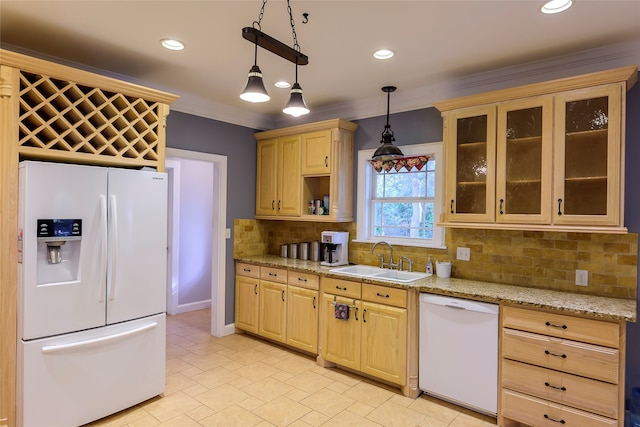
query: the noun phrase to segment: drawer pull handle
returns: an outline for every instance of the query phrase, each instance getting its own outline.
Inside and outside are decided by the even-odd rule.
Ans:
[[[299,277],[298,276],[298,281],[308,282],[307,281],[307,279]]]
[[[546,326],[551,327],[565,329],[569,328],[567,326],[567,325],[554,324],[547,321],[545,324]]]
[[[254,287],[254,291],[255,295],[258,295],[258,284],[255,284]]]
[[[273,273],[269,272],[269,274],[268,272],[269,276],[277,277],[277,273]]]
[[[344,291],[345,291],[349,288],[345,287],[343,288],[337,285],[336,284],[336,289]]]
[[[316,309],[316,298],[314,295],[313,300],[313,309]]]
[[[556,419],[546,414],[544,414],[544,417],[549,420],[557,423],[564,424],[566,423],[565,420],[561,419]]]
[[[549,384],[551,383],[545,382],[544,385],[551,388],[563,391],[566,391],[566,387],[562,386],[556,386]]]
[[[285,299],[285,290],[282,290],[282,300],[284,303]]]
[[[450,205],[450,213],[453,214],[454,214],[454,201],[452,198]]]
[[[558,200],[558,216],[562,216],[563,213],[562,212],[561,208],[563,200],[560,197]]]
[[[243,268],[243,271],[247,272],[251,272],[251,269],[249,268]]]
[[[503,207],[504,201],[504,199],[500,199],[499,210],[499,212],[502,216],[504,213]]]
[[[391,296],[388,294],[382,294],[377,292],[376,295],[379,297],[389,298]]]
[[[328,167],[328,156],[325,156],[325,167]]]
[[[358,318],[358,307],[355,307],[355,319],[356,321],[360,320]]]
[[[561,354],[550,352],[549,350],[545,350],[545,354],[557,357],[565,358],[567,357],[566,354]]]
[[[363,323],[366,323],[366,319],[365,317],[366,313],[366,309],[364,309],[362,315]]]

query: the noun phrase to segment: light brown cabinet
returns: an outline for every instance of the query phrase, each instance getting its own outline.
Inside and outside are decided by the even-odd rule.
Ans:
[[[268,339],[295,347],[310,353],[317,354],[318,340],[319,304],[318,297],[319,277],[312,274],[289,271],[285,269],[254,265],[237,262],[236,266],[235,313],[235,327],[244,331],[256,334]]]
[[[509,229],[556,230],[602,232],[625,232],[623,210],[625,94],[637,80],[637,66],[455,99],[434,104],[442,112],[444,123],[445,155],[447,168],[445,206],[441,225],[453,227],[486,227]]]
[[[258,144],[257,184],[256,189],[256,219],[291,219],[305,221],[328,222],[353,222],[353,134],[358,125],[338,119],[255,133]],[[311,214],[309,210],[309,201],[314,200],[324,200],[325,195],[329,195],[330,205],[328,211],[321,215]],[[290,154],[283,153],[282,141],[290,141]],[[293,140],[297,141],[297,153],[293,152]]]
[[[323,327],[321,351],[323,359],[373,376],[402,386],[406,385],[407,360],[407,290],[398,289],[351,281],[323,278]],[[336,318],[335,313],[336,304],[345,304],[350,307],[348,320]]]
[[[284,216],[295,217],[301,215],[300,190],[300,136],[290,136],[259,141],[257,147],[256,215],[257,216]]]
[[[499,425],[514,421],[528,425],[551,425],[562,424],[580,426],[624,426],[624,323],[610,322],[508,306],[502,308],[501,375],[501,398],[499,418]]]

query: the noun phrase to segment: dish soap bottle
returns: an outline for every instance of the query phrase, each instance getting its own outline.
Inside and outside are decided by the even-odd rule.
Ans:
[[[430,255],[428,258],[426,265],[426,272],[428,276],[431,276],[433,273],[433,266]]]

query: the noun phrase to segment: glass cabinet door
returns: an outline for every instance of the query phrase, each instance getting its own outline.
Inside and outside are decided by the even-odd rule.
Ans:
[[[449,221],[493,222],[495,217],[494,205],[495,195],[495,129],[496,106],[489,106],[452,111],[448,118],[447,167],[449,177],[455,171],[455,179],[447,179],[447,216]]]
[[[553,103],[550,97],[511,102],[499,105],[498,110],[497,141],[496,222],[550,224],[551,220],[550,204],[551,200]]]
[[[620,225],[620,173],[621,153],[620,146],[622,85],[614,84],[583,90],[571,91],[556,97],[556,119],[554,185],[554,224],[613,225]]]

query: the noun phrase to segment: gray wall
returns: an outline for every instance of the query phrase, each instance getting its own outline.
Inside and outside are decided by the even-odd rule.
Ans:
[[[254,134],[255,130],[244,127],[173,111],[167,118],[167,147],[227,156],[227,196],[226,228],[233,230],[233,222],[235,218],[253,218],[255,214],[256,150]],[[231,324],[234,320],[234,277],[235,271],[233,259],[233,234],[226,242],[225,305],[225,324]]]

